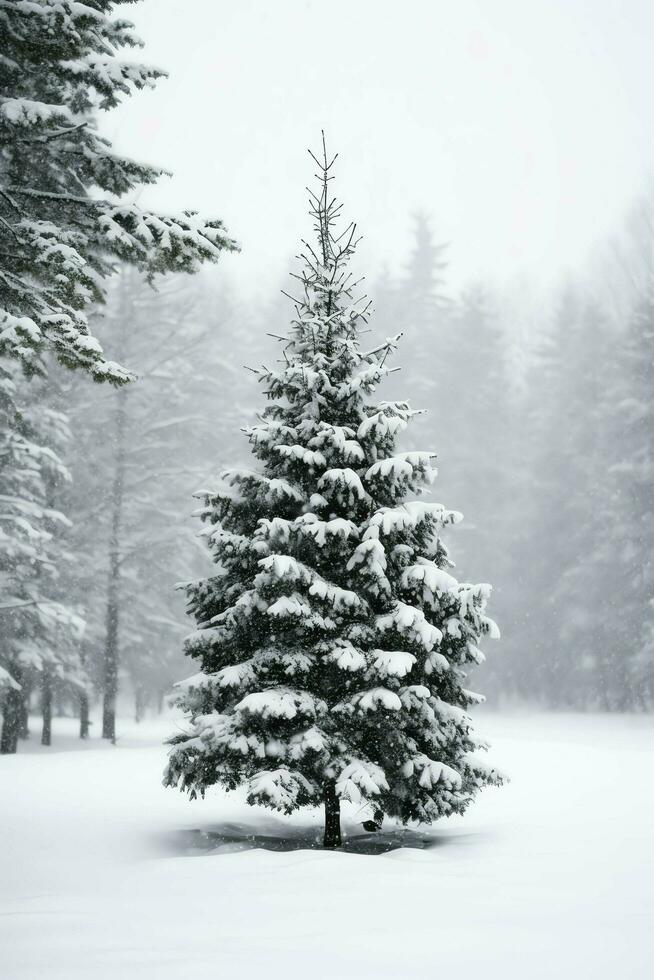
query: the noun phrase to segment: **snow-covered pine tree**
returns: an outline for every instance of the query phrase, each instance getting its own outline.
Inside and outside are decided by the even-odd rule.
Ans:
[[[467,709],[481,698],[464,688],[467,668],[482,661],[479,640],[498,631],[485,612],[490,586],[459,584],[448,570],[452,566],[439,532],[461,516],[437,503],[414,499],[434,480],[433,452],[396,453],[396,438],[415,414],[406,402],[369,403],[369,396],[392,369],[386,363],[397,337],[366,351],[359,344],[370,305],[355,298],[357,285],[346,266],[356,246],[355,225],[336,231],[340,207],[329,193],[334,159],[328,161],[323,142],[318,194],[310,194],[317,244],[305,244],[294,323],[284,343],[281,368],[258,371],[270,402],[259,423],[246,431],[259,468],[224,472],[218,489],[203,494],[206,531],[217,569],[214,576],[188,586],[188,598],[199,628],[187,639],[187,654],[200,662],[201,672],[181,684],[179,702],[189,715],[190,730],[174,736],[164,783],[195,795],[216,782],[229,789],[246,785],[248,802],[290,812],[302,805],[325,805],[325,847],[340,844],[340,800],[369,803],[377,824],[384,815],[427,822],[465,810],[479,788],[502,779],[476,752],[485,746],[474,735]]]
[[[3,754],[15,752],[25,717],[27,693],[37,680],[41,685],[44,712],[43,744],[50,744],[49,720],[53,686],[57,683],[77,683],[80,671],[75,645],[84,625],[75,611],[61,601],[56,584],[59,564],[66,558],[61,533],[70,522],[50,503],[52,488],[69,476],[56,452],[47,442],[56,443],[65,419],[40,404],[22,406],[18,400],[17,384],[21,373],[14,363],[0,359],[0,600],[0,622],[3,641],[0,653],[0,687],[3,691],[3,721],[0,750]]]
[[[219,220],[205,221],[189,211],[177,216],[157,214],[118,199],[143,185],[155,182],[165,171],[113,154],[110,143],[97,133],[96,112],[111,109],[134,91],[153,86],[164,71],[117,56],[121,49],[143,46],[128,20],[113,17],[114,9],[131,0],[95,0],[81,4],[72,0],[0,0],[0,33],[3,41],[0,68],[0,249],[3,258],[0,276],[0,353],[20,359],[29,373],[43,371],[42,351],[50,348],[65,366],[85,369],[97,380],[121,383],[131,377],[123,368],[104,358],[101,347],[88,328],[87,309],[104,300],[103,280],[114,273],[118,260],[134,265],[149,277],[168,272],[194,272],[202,261],[215,261],[223,251],[235,248]]]

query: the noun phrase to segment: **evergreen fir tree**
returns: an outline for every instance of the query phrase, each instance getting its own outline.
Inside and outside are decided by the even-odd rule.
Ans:
[[[451,368],[457,356],[456,341],[452,328],[453,303],[445,291],[448,243],[436,243],[429,219],[423,211],[414,215],[413,246],[406,269],[397,281],[392,279],[387,270],[383,270],[376,287],[377,326],[392,336],[399,328],[404,335],[405,353],[405,370],[411,381],[412,389],[422,405],[436,418],[441,418],[443,405],[449,408],[452,393],[457,391]],[[424,436],[429,434],[429,422],[419,419],[408,436],[411,445],[420,445]],[[390,379],[388,387],[391,397],[401,390],[402,379]]]
[[[521,509],[524,514],[523,526],[515,553],[524,555],[531,546],[533,554],[522,575],[525,594],[518,608],[528,612],[516,621],[514,644],[507,644],[509,661],[521,695],[550,707],[605,707],[619,681],[616,672],[607,673],[607,652],[610,645],[608,618],[597,616],[597,608],[606,603],[605,586],[610,564],[603,571],[607,521],[606,509],[608,460],[606,454],[607,394],[613,386],[614,365],[610,357],[614,343],[601,310],[570,286],[561,297],[550,329],[540,342],[529,380],[530,398],[525,415],[531,439],[523,457],[532,476],[528,498]],[[534,550],[535,539],[544,543]]]
[[[69,523],[62,513],[50,505],[52,488],[69,475],[56,452],[46,442],[55,442],[65,422],[59,415],[39,405],[19,406],[17,384],[21,379],[13,363],[0,362],[0,568],[1,617],[3,642],[0,654],[0,681],[4,679],[3,723],[0,753],[15,753],[26,710],[26,694],[37,678],[41,684],[45,711],[43,741],[49,745],[48,709],[55,683],[71,681],[80,670],[75,647],[83,626],[77,613],[62,601],[57,589],[58,566],[67,557],[61,535]]]
[[[506,443],[508,378],[505,366],[504,340],[491,293],[479,284],[469,284],[452,306],[449,343],[440,348],[440,372],[449,379],[447,385],[438,385],[432,397],[435,418],[448,420],[440,431],[440,457],[448,461],[447,490],[461,482],[462,503],[468,519],[486,526],[481,531],[487,535],[494,535],[494,523],[505,489],[504,480],[506,463],[503,452]],[[489,540],[484,547],[484,554],[490,554],[498,542]],[[479,549],[478,534],[468,536]]]
[[[329,192],[334,160],[328,161],[323,142],[318,194],[310,194],[317,244],[305,244],[294,322],[284,345],[281,368],[258,371],[270,402],[259,423],[246,431],[259,468],[224,472],[220,488],[205,494],[202,512],[217,569],[214,576],[188,586],[188,598],[199,627],[187,641],[187,654],[200,662],[201,672],[182,684],[179,702],[189,714],[190,730],[174,737],[165,782],[195,795],[216,782],[229,789],[245,784],[248,802],[287,811],[325,801],[325,847],[340,845],[340,801],[368,802],[376,827],[384,815],[427,822],[465,810],[479,788],[502,779],[476,752],[485,746],[474,735],[467,709],[481,698],[464,687],[468,667],[482,661],[479,640],[498,631],[485,612],[490,586],[457,583],[440,532],[461,517],[437,503],[410,499],[427,489],[435,476],[433,452],[396,452],[396,438],[416,414],[405,401],[371,403],[368,398],[393,369],[386,364],[397,337],[365,351],[358,338],[370,310],[346,266],[356,247],[355,225],[336,231],[340,208]]]
[[[445,281],[445,271],[449,265],[446,255],[448,243],[435,243],[428,216],[423,212],[418,212],[414,217],[414,247],[404,279],[405,286],[410,295],[415,297],[416,305],[408,311],[410,319],[419,333],[432,330],[439,314],[450,310],[451,304],[444,291]]]
[[[568,287],[560,297],[552,319],[541,328],[528,373],[528,398],[524,412],[530,436],[525,455],[525,467],[531,476],[528,498],[525,502],[522,533],[518,540],[518,554],[525,554],[534,540],[543,540],[542,547],[536,548],[525,571],[528,615],[516,622],[514,645],[507,641],[507,669],[513,673],[519,695],[526,700],[534,700],[547,707],[562,707],[573,694],[571,683],[571,659],[559,636],[567,610],[553,599],[560,591],[562,576],[570,567],[571,556],[569,535],[574,526],[568,522],[568,497],[573,484],[570,477],[570,466],[583,464],[583,450],[579,443],[579,427],[575,425],[575,436],[573,440],[573,404],[579,412],[578,387],[582,299],[574,288]],[[578,491],[583,494],[587,487],[582,479]],[[556,526],[552,525],[552,513],[557,515]],[[574,454],[580,451],[582,455],[575,461]],[[582,408],[580,421],[586,418]]]
[[[466,516],[466,523],[456,537],[457,563],[464,577],[478,564],[494,568],[494,604],[503,627],[503,655],[489,678],[489,684],[495,684],[495,693],[506,678],[506,643],[516,611],[513,599],[522,567],[515,567],[516,535],[522,530],[515,518],[518,501],[525,502],[524,458],[517,454],[518,419],[512,416],[516,394],[507,361],[507,341],[502,307],[498,297],[491,289],[478,282],[468,284],[454,302],[451,314],[451,339],[442,354],[441,372],[449,378],[448,386],[436,389],[433,410],[436,418],[447,420],[438,432],[440,458],[446,461],[442,493],[447,500],[456,491],[459,504]]]
[[[122,367],[106,359],[99,344],[90,332],[86,311],[104,300],[103,280],[113,274],[118,260],[134,265],[149,277],[168,272],[194,272],[202,261],[215,261],[223,251],[235,248],[219,220],[205,221],[188,211],[178,216],[159,215],[118,199],[142,185],[154,183],[164,171],[114,154],[108,141],[97,133],[95,113],[112,108],[134,91],[153,86],[163,71],[116,57],[120,49],[142,46],[129,21],[112,18],[113,9],[129,0],[95,0],[91,4],[67,0],[32,0],[28,4],[0,0],[0,32],[4,43],[0,65],[0,248],[3,268],[0,277],[0,353],[20,360],[30,374],[43,370],[42,352],[50,348],[65,366],[86,369],[95,379],[121,383],[131,377]]]

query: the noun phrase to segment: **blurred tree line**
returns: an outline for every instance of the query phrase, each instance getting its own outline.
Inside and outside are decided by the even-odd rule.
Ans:
[[[411,431],[411,448],[438,447],[440,472],[433,494],[445,504],[455,499],[467,518],[455,533],[460,578],[493,582],[493,612],[503,629],[503,641],[484,681],[491,703],[526,702],[553,708],[631,710],[651,709],[654,662],[654,616],[652,583],[654,434],[654,292],[650,257],[654,240],[654,196],[643,201],[595,274],[566,285],[545,310],[483,283],[472,283],[456,294],[448,287],[447,247],[437,241],[424,214],[416,217],[413,248],[403,270],[381,274],[370,289],[375,308],[371,327],[380,336],[404,332],[399,358],[403,372],[386,386],[388,399],[411,389],[412,405],[426,410]],[[251,420],[258,398],[256,384],[243,369],[273,348],[265,336],[286,324],[289,303],[284,297],[253,313],[250,301],[208,275],[168,278],[156,292],[134,268],[125,267],[109,286],[106,305],[91,319],[94,334],[137,374],[136,382],[116,388],[98,386],[51,363],[46,380],[31,386],[23,413],[55,455],[46,493],[60,569],[49,615],[59,619],[46,644],[55,669],[25,668],[22,689],[23,735],[28,701],[42,709],[48,732],[53,711],[80,711],[81,734],[88,733],[90,702],[103,700],[103,735],[114,738],[117,695],[129,698],[137,720],[147,708],[159,710],[173,683],[187,672],[180,646],[187,627],[183,600],[174,583],[206,575],[208,558],[191,516],[192,495],[229,463],[248,458],[240,426]]]
[[[503,642],[484,681],[492,701],[515,700],[555,708],[634,710],[651,709],[654,689],[654,193],[640,199],[619,235],[608,245],[592,273],[564,285],[546,309],[534,309],[481,283],[473,284],[454,296],[447,290],[445,248],[434,240],[425,216],[416,217],[415,248],[402,275],[378,283],[377,325],[384,333],[404,329],[404,362],[413,395],[412,404],[428,411],[412,432],[416,443],[436,444],[442,467],[436,486],[443,503],[455,498],[467,518],[458,532],[459,577],[487,578],[494,584],[493,611],[503,629]]]
[[[164,472],[157,425],[182,425],[170,412],[183,412],[186,396],[176,384],[185,377],[186,335],[176,347],[176,325],[166,334],[139,319],[147,315],[134,291],[167,275],[191,274],[239,246],[227,236],[221,219],[203,219],[190,210],[172,216],[140,207],[133,199],[135,190],[156,182],[166,171],[118,154],[99,131],[98,116],[136,92],[153,87],[165,71],[119,54],[143,46],[129,21],[115,14],[127,0],[111,0],[95,5],[35,0],[29,3],[0,4],[3,51],[0,90],[0,642],[1,754],[13,753],[27,732],[29,703],[38,687],[43,718],[42,743],[50,744],[53,706],[70,698],[79,703],[81,735],[89,731],[89,681],[94,665],[97,594],[105,605],[104,654],[102,660],[103,736],[114,740],[121,621],[128,623],[125,581],[140,582],[140,573],[156,579],[170,531],[164,526],[170,491],[160,492],[164,474],[175,486],[183,467]],[[163,610],[155,604],[141,609],[123,635],[126,665],[131,663],[138,691],[161,634]],[[136,385],[132,370],[105,356],[90,319],[106,307],[122,352],[140,359],[144,373],[169,388],[165,407],[144,404],[152,387]],[[131,269],[135,278],[121,278],[116,301],[110,294],[120,268]],[[90,379],[110,390],[103,400],[90,397]],[[139,524],[145,499],[158,517]],[[146,630],[148,654],[133,655]],[[144,475],[152,478],[147,492],[137,489]],[[153,655],[165,674],[164,649]],[[109,561],[105,583],[103,556]],[[162,308],[149,314],[165,318]]]

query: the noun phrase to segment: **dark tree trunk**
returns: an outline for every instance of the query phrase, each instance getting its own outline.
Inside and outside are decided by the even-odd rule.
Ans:
[[[6,693],[4,699],[2,732],[0,736],[0,754],[11,754],[16,753],[23,718],[25,699],[23,691],[10,688]],[[21,676],[19,672],[14,670],[13,676],[17,683],[21,683]]]
[[[337,794],[334,779],[328,779],[324,785],[323,792],[325,819],[324,848],[332,848],[340,846],[342,843],[340,821],[340,799]]]
[[[104,653],[103,688],[103,712],[102,737],[116,743],[116,729],[115,722],[118,687],[119,647],[119,618],[120,542],[124,488],[126,408],[125,404],[126,391],[123,387],[116,392],[117,404],[115,419],[115,466],[110,505],[111,509],[111,532],[109,544],[109,572],[107,592],[106,625],[106,635]]]
[[[87,738],[89,734],[89,698],[87,693],[84,690],[80,695],[79,715],[80,723],[79,737],[83,739]]]
[[[45,669],[42,676],[41,699],[42,721],[42,725],[41,744],[45,746],[51,746],[51,740],[52,708],[53,699],[52,678],[49,670]]]
[[[117,581],[118,569],[116,557],[112,552],[107,606],[106,635],[104,654],[102,738],[111,740],[115,744],[116,735],[115,724],[116,705],[118,686],[118,608]]]
[[[30,702],[31,686],[24,683],[23,688],[22,706],[19,738],[24,739],[29,739],[29,710]]]

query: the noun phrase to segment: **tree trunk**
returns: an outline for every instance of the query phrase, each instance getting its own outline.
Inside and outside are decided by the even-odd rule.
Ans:
[[[104,654],[103,689],[103,712],[102,737],[115,744],[116,738],[115,716],[118,687],[119,647],[119,620],[120,538],[124,489],[126,408],[125,403],[125,387],[116,391],[117,405],[115,420],[115,467],[110,504],[111,510],[111,531],[109,545],[109,573],[107,590],[106,633]]]
[[[111,740],[115,745],[116,734],[115,725],[116,704],[118,687],[118,603],[116,578],[118,573],[117,565],[112,554],[111,563],[107,605],[106,636],[104,654],[102,738]]]
[[[3,720],[2,733],[0,737],[0,754],[16,754],[23,713],[24,701],[22,691],[11,688],[5,695],[3,710]]]
[[[25,683],[23,686],[23,691],[21,717],[19,735],[20,739],[29,739],[29,710],[30,702],[31,686]]]
[[[87,738],[89,733],[89,698],[87,693],[84,690],[80,695],[79,715],[80,723],[79,737],[83,739]]]
[[[138,723],[142,721],[145,711],[147,700],[144,688],[140,685],[136,687],[135,694],[135,722]]]
[[[41,744],[45,746],[51,746],[51,740],[52,706],[53,699],[52,680],[50,672],[46,667],[43,672],[42,679],[41,698],[42,720],[42,725]]]
[[[340,823],[340,799],[336,793],[335,779],[328,779],[325,783],[323,789],[325,820],[324,848],[332,848],[340,846],[342,843]]]
[[[161,715],[163,711],[164,701],[164,691],[160,689],[157,693],[157,715]]]

